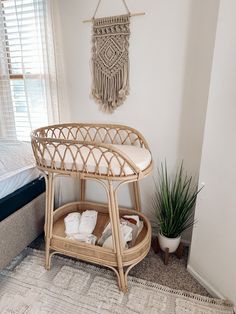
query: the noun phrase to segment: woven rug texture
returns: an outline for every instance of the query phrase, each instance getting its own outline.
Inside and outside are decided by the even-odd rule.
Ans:
[[[0,314],[72,314],[76,313],[80,314],[105,313],[126,314],[137,313],[154,314],[158,313],[169,314],[229,314],[233,313],[233,309],[231,305],[224,301],[210,298],[178,290],[174,290],[163,286],[133,277],[129,277],[129,292],[124,294],[118,290],[116,278],[112,271],[58,256],[52,257],[52,266],[50,271],[46,271],[44,267],[44,253],[36,250],[26,249],[22,254],[15,258],[9,266],[0,272]]]

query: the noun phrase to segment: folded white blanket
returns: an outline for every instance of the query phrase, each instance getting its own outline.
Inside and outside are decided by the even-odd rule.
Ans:
[[[123,250],[128,248],[127,242],[128,242],[132,240],[132,233],[133,229],[127,225],[121,224],[120,223],[121,236],[122,244],[121,242]],[[113,249],[113,239],[111,234],[104,242],[103,245],[103,247],[111,249]]]
[[[68,239],[73,240],[78,240],[82,242],[95,245],[97,238],[95,235],[91,234],[82,234],[76,233],[78,234],[68,235],[67,237]]]
[[[69,214],[64,218],[65,227],[65,231],[66,235],[68,235],[75,234],[79,232],[80,218],[81,217],[80,213],[76,212],[73,212]]]
[[[124,215],[120,220],[121,241],[122,247],[123,249],[127,249],[135,244],[135,241],[141,231],[143,227],[143,221],[140,220],[138,215]],[[113,249],[113,242],[111,226],[110,221],[105,228],[102,234],[102,235],[98,241],[98,244],[106,248]]]
[[[79,229],[78,233],[83,234],[92,234],[95,228],[97,220],[97,211],[93,210],[86,210],[86,211],[82,213],[80,222]]]
[[[74,212],[69,214],[64,218],[65,228],[66,238],[68,239],[75,240],[79,240],[79,241],[91,244],[95,244],[97,239],[97,237],[91,233],[94,231],[97,221],[97,212],[93,210],[87,210],[81,214],[77,212]]]
[[[126,215],[122,217],[125,217],[123,218],[131,219],[137,222],[136,223],[137,227],[141,226],[140,225],[140,220],[138,215]],[[105,233],[110,229],[111,229],[110,221],[105,228],[103,232],[103,234]]]

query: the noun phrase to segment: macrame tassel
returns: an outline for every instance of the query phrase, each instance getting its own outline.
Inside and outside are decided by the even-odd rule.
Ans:
[[[128,53],[130,32],[129,27],[130,19],[129,15],[98,19],[94,19],[93,28],[93,55],[92,59],[93,69],[93,80],[92,95],[96,102],[99,104],[102,111],[111,113],[124,102],[129,92],[129,60]]]

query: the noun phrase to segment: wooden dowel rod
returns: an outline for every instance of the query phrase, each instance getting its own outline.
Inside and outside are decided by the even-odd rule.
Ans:
[[[129,15],[132,17],[145,15],[145,12],[141,12],[139,13],[133,13]],[[83,20],[83,23],[88,23],[93,21],[93,19],[88,19],[90,20]]]

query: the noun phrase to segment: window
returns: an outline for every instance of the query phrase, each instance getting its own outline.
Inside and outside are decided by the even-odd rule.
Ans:
[[[4,55],[9,83],[9,92],[4,91],[8,96],[8,105],[12,107],[14,118],[14,128],[17,139],[22,140],[29,140],[31,130],[49,123],[49,100],[47,87],[48,73],[48,67],[47,52],[45,53],[47,46],[45,31],[45,0],[1,0],[1,7],[2,23],[5,53]],[[5,83],[2,88],[8,88]],[[3,80],[7,78],[0,77]]]

